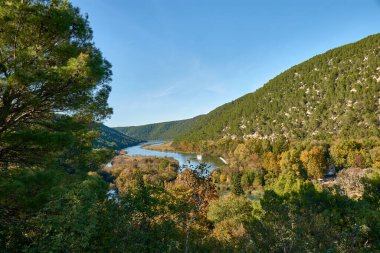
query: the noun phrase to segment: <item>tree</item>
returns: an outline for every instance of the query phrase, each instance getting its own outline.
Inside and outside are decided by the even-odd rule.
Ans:
[[[185,234],[184,243],[184,252],[189,252],[192,240],[191,235],[196,224],[198,228],[197,235],[201,234],[198,227],[202,227],[202,223],[204,223],[206,219],[207,209],[210,202],[211,201],[217,198],[216,192],[214,186],[211,182],[211,178],[209,177],[210,171],[206,164],[202,163],[197,166],[191,166],[183,169],[182,173],[178,175],[173,185],[169,185],[168,190],[171,193],[176,196],[177,200],[185,204],[180,209],[180,221],[183,225]]]
[[[351,166],[349,159],[350,154],[351,152],[351,156],[353,156],[352,152],[353,153],[360,150],[361,149],[361,145],[359,142],[350,140],[344,140],[340,141],[337,141],[331,146],[330,151],[331,156],[336,166],[345,167],[347,168]],[[350,160],[354,160],[356,159],[352,159]]]
[[[369,203],[370,203],[372,207],[376,210],[380,210],[380,173],[378,172],[373,172],[368,178],[364,178],[364,190],[363,199],[364,199]]]
[[[232,192],[237,196],[244,194],[244,191],[241,184],[241,180],[242,176],[241,172],[237,172],[233,174],[232,181]]]
[[[308,173],[309,177],[317,178],[321,178],[323,176],[326,164],[325,151],[323,147],[319,146],[314,146],[309,150],[305,150],[301,152],[300,160],[301,160]]]
[[[245,160],[249,153],[249,151],[245,145],[246,144],[242,143],[238,145],[234,151],[234,156],[239,160]]]
[[[294,149],[290,149],[289,151],[285,151],[281,153],[279,164],[281,171],[292,170],[298,172],[298,171],[300,167],[299,153]]]
[[[265,152],[263,159],[262,164],[265,169],[276,174],[279,172],[279,167],[278,162],[276,156],[276,155],[271,152],[267,152],[266,154]]]
[[[92,31],[89,25],[87,17],[81,15],[78,8],[74,8],[67,0],[27,0],[23,1],[15,0],[9,0],[0,2],[0,132],[0,162],[9,162],[18,163],[19,159],[10,159],[26,153],[24,149],[8,143],[9,139],[14,139],[15,132],[31,136],[35,133],[40,135],[49,134],[62,134],[64,130],[54,126],[62,120],[63,115],[69,116],[84,125],[88,125],[94,120],[98,121],[104,119],[112,113],[112,109],[108,107],[107,100],[111,89],[109,85],[111,78],[111,64],[104,59],[101,53],[94,45],[92,41]],[[35,138],[31,140],[41,146],[41,138]],[[46,147],[46,152],[51,151]]]
[[[370,152],[372,162],[372,166],[375,168],[380,169],[380,147],[378,147],[371,149]]]
[[[207,215],[208,219],[216,223],[220,222],[226,219],[233,218],[242,221],[248,220],[250,216],[252,211],[252,207],[250,202],[245,197],[241,196],[237,196],[233,194],[229,194],[211,202],[209,208]]]
[[[249,239],[250,239],[245,227],[245,223],[251,218],[252,210],[252,203],[243,196],[237,196],[233,194],[229,194],[221,198],[211,202],[209,208],[207,215],[208,219],[215,223],[215,227],[212,234],[221,244],[219,248],[223,245],[228,245],[236,250],[241,251],[246,248],[251,244]]]
[[[77,184],[60,197],[50,202],[45,209],[40,212],[35,218],[31,220],[33,227],[38,228],[35,232],[31,231],[26,235],[32,242],[29,252],[63,251],[63,249],[71,251],[93,251],[100,246],[98,241],[104,231],[102,226],[106,220],[103,214],[107,187],[105,182],[98,176],[92,172],[87,179]]]
[[[375,252],[379,249],[378,240],[378,214],[370,211],[366,203],[360,202],[350,199],[346,196],[335,194],[327,190],[320,190],[310,183],[305,182],[299,187],[289,187],[297,190],[288,192],[284,194],[278,194],[273,191],[265,191],[263,198],[260,200],[260,204],[254,212],[259,213],[257,220],[253,220],[249,230],[256,247],[264,252],[319,252],[323,251],[340,252],[357,252],[364,251]],[[375,219],[376,225],[373,225]]]

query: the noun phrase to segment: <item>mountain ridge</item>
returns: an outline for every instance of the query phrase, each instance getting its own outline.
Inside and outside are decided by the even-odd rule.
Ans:
[[[333,136],[344,137],[363,137],[374,136],[379,137],[380,115],[379,105],[380,101],[380,34],[375,34],[356,42],[336,48],[315,56],[286,70],[269,81],[260,88],[233,101],[218,107],[194,123],[192,128],[175,138],[178,141],[188,140],[192,141],[218,139],[225,137],[238,138],[272,138],[276,135],[283,135],[290,139],[314,138],[318,139],[329,138]]]
[[[103,124],[95,124],[94,127],[96,130],[100,131],[100,135],[97,139],[94,144],[97,147],[102,147],[110,149],[119,150],[123,149],[127,147],[136,145],[143,142],[143,141],[139,139],[133,138],[118,131],[112,128],[108,127]]]
[[[160,139],[164,140],[187,141],[214,140],[222,138],[273,138],[277,135],[282,135],[289,139],[322,139],[335,137],[342,138],[360,138],[372,136],[380,137],[380,34],[375,34],[358,41],[338,47],[317,55],[286,70],[270,80],[261,87],[230,102],[219,106],[207,114],[189,119],[149,124],[140,126],[120,127],[113,128],[134,138],[145,140],[153,140]]]
[[[149,124],[137,126],[117,127],[112,128],[131,137],[142,140],[170,140],[188,130],[196,121],[200,119],[204,115],[200,115],[193,118],[181,120],[156,123]]]

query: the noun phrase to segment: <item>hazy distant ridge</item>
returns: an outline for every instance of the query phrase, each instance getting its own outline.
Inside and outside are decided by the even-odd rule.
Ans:
[[[101,147],[118,150],[123,149],[130,146],[136,145],[142,142],[142,140],[128,136],[120,132],[106,126],[102,124],[98,124],[94,127],[100,131],[100,137],[96,140],[95,145]]]
[[[182,134],[186,131],[190,129],[197,120],[198,120],[203,116],[199,116],[194,118],[182,120],[166,122],[150,124],[146,125],[139,126],[119,127],[114,127],[114,129],[131,137],[142,140],[168,140],[172,139],[177,136]]]

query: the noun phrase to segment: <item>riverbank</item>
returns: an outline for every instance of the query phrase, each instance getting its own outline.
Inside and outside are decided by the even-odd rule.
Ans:
[[[142,148],[149,150],[164,152],[179,152],[173,147],[172,146],[172,141],[168,141],[161,144],[147,144],[142,146]]]
[[[148,150],[162,152],[166,152],[179,153],[189,155],[194,155],[194,152],[185,151],[177,149],[177,148],[172,146],[173,141],[167,141],[160,144],[154,143],[152,143],[146,144],[141,146],[143,149]]]
[[[126,151],[128,156],[145,156],[162,157],[166,158],[169,157],[173,158],[179,162],[180,167],[192,165],[190,166],[197,166],[201,163],[207,163],[211,170],[215,169],[221,163],[219,159],[215,157],[204,156],[202,160],[203,161],[199,161],[196,154],[190,153],[185,153],[178,151],[163,151],[166,150],[173,150],[173,147],[170,147],[171,143],[167,141],[167,142],[163,143],[162,141],[151,141],[146,143],[127,148]]]

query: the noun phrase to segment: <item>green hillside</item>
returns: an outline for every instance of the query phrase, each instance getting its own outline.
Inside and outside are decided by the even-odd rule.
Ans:
[[[114,129],[123,133],[133,138],[144,140],[168,140],[172,139],[177,136],[182,134],[187,131],[193,126],[195,122],[202,118],[202,115],[194,118],[183,120],[174,121],[158,123],[151,124],[139,126],[121,127],[115,127]]]
[[[96,140],[95,145],[99,147],[103,147],[111,149],[119,150],[130,146],[137,145],[137,144],[142,142],[141,140],[130,137],[120,132],[108,127],[103,124],[99,124],[95,127],[100,131],[100,137]]]
[[[268,82],[261,88],[234,101],[217,108],[194,123],[192,128],[176,139],[192,141],[210,139],[217,139],[228,136],[233,137],[248,137],[269,138],[279,134],[291,139],[303,139],[307,138],[322,139],[333,137],[342,137],[359,138],[371,136],[379,136],[380,130],[380,35],[378,34],[366,38],[358,42],[340,47],[314,57],[289,69]]]

